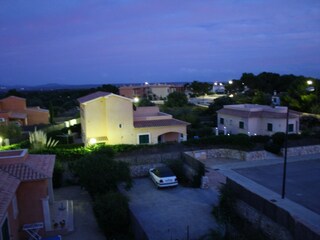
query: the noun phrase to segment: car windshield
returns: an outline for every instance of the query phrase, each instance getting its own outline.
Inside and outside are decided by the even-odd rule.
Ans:
[[[174,176],[174,175],[170,168],[165,167],[161,167],[159,168],[155,168],[153,171],[157,176],[162,177],[169,177]]]

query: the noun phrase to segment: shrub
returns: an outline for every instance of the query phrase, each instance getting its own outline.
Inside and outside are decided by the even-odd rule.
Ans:
[[[282,132],[278,132],[274,134],[273,134],[271,138],[272,138],[272,142],[275,144],[280,146],[281,147],[282,147],[285,141],[286,135],[286,134]]]
[[[270,140],[270,136],[264,135],[257,135],[255,136],[251,136],[250,138],[251,142],[256,143],[266,143]]]
[[[269,142],[264,145],[264,149],[269,152],[276,154],[280,154],[281,150],[281,146],[272,142]]]
[[[112,159],[112,156],[105,154],[96,154],[87,155],[76,162],[75,167],[76,173],[78,174],[80,183],[93,197],[98,194],[103,194],[109,191],[113,191],[117,189],[117,184],[122,181],[125,181],[127,184],[127,188],[131,188],[131,180],[129,168],[127,164],[123,162],[118,162]]]
[[[96,216],[99,225],[109,239],[121,239],[119,238],[125,239],[123,235],[129,235],[130,231],[129,226],[130,228],[130,220],[128,203],[128,199],[123,195],[119,193],[115,192],[110,192],[96,198],[93,205],[94,212]]]

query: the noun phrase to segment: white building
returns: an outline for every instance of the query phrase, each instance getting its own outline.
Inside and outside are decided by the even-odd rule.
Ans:
[[[242,133],[250,135],[272,135],[277,132],[285,132],[286,130],[287,107],[279,106],[274,107],[262,105],[252,104],[238,104],[236,105],[226,105],[221,109],[217,111],[218,125],[218,130],[227,134],[237,134]],[[295,133],[299,133],[299,113],[291,110],[289,111],[288,126],[288,133],[292,134]]]

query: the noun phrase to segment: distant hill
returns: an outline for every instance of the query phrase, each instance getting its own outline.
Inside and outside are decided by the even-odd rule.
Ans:
[[[101,84],[97,84],[77,85],[69,85],[53,83],[48,84],[33,86],[19,85],[5,86],[0,86],[0,91],[5,92],[11,89],[15,89],[18,91],[36,91],[34,90],[43,91],[55,90],[64,89],[82,89],[95,88],[101,86]]]
[[[101,86],[104,84],[93,84],[75,85],[71,85],[54,83],[50,83],[48,84],[38,85],[34,86],[22,85],[16,85],[8,86],[10,85],[4,86],[0,86],[0,92],[6,92],[11,89],[15,89],[18,91],[48,91],[52,90],[73,89],[85,89],[96,88]],[[142,85],[142,83],[123,83],[119,84],[110,84],[119,87],[126,85]],[[188,82],[171,82],[169,83],[160,83],[163,84],[174,84],[179,85],[187,83]],[[152,85],[156,83],[150,83]],[[104,83],[107,84],[109,83]]]

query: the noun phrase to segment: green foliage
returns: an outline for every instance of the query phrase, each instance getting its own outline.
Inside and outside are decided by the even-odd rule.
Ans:
[[[196,96],[200,96],[202,95],[209,94],[212,89],[212,83],[202,82],[197,81],[193,81],[191,84],[187,84],[187,88]]]
[[[266,144],[265,142],[264,148],[265,150],[274,154],[280,154],[281,150],[281,146],[272,142],[267,142]]]
[[[95,152],[86,156],[82,158],[76,163],[75,168],[76,172],[79,177],[80,184],[85,187],[92,196],[105,193],[108,191],[116,191],[118,182],[126,181],[126,187],[129,188],[131,187],[131,180],[129,168],[127,164],[122,162],[118,162],[112,159],[112,156],[110,156],[106,153],[99,152]]]
[[[170,93],[167,97],[167,101],[165,101],[165,106],[170,107],[182,107],[187,105],[188,104],[188,100],[186,95],[184,93],[178,92],[172,92],[174,93]]]
[[[148,99],[146,98],[142,98],[138,103],[137,105],[140,107],[143,106],[155,106],[155,104]]]
[[[219,189],[219,204],[213,208],[212,213],[215,217],[218,222],[224,224],[229,223],[237,217],[236,213],[235,212],[235,208],[236,200],[235,195],[231,189],[225,184],[223,184]]]
[[[130,239],[130,219],[129,212],[128,199],[123,195],[119,193],[115,192],[110,192],[103,195],[96,197],[93,208],[99,225],[109,239]]]
[[[282,132],[278,132],[274,134],[271,137],[273,143],[280,146],[281,147],[283,146],[285,141],[286,135],[286,134]]]
[[[29,132],[29,140],[32,148],[36,150],[39,150],[47,148],[51,148],[55,147],[58,143],[58,141],[51,138],[47,139],[47,135],[44,131],[40,130],[38,130],[35,128],[34,132]]]
[[[224,105],[228,105],[235,104],[234,100],[233,99],[233,98],[228,97],[224,96],[222,97],[220,97],[214,100],[214,102],[209,105],[209,109],[207,110],[211,113],[215,113],[218,110],[223,108]]]
[[[255,92],[255,94],[252,100],[253,105],[254,104],[269,105],[271,104],[271,94],[267,94],[261,91],[257,91],[259,92]]]
[[[0,135],[4,140],[5,138],[12,139],[17,139],[21,138],[22,133],[21,132],[21,128],[15,124],[13,123],[11,123],[7,125],[0,125]]]
[[[231,148],[235,148],[245,150],[249,150],[253,148],[253,142],[251,141],[249,136],[245,134],[240,134],[236,135],[232,135],[228,136],[229,135],[223,135],[206,137],[198,139],[190,139],[186,142],[182,143],[188,146],[204,146],[202,147],[222,146]]]

